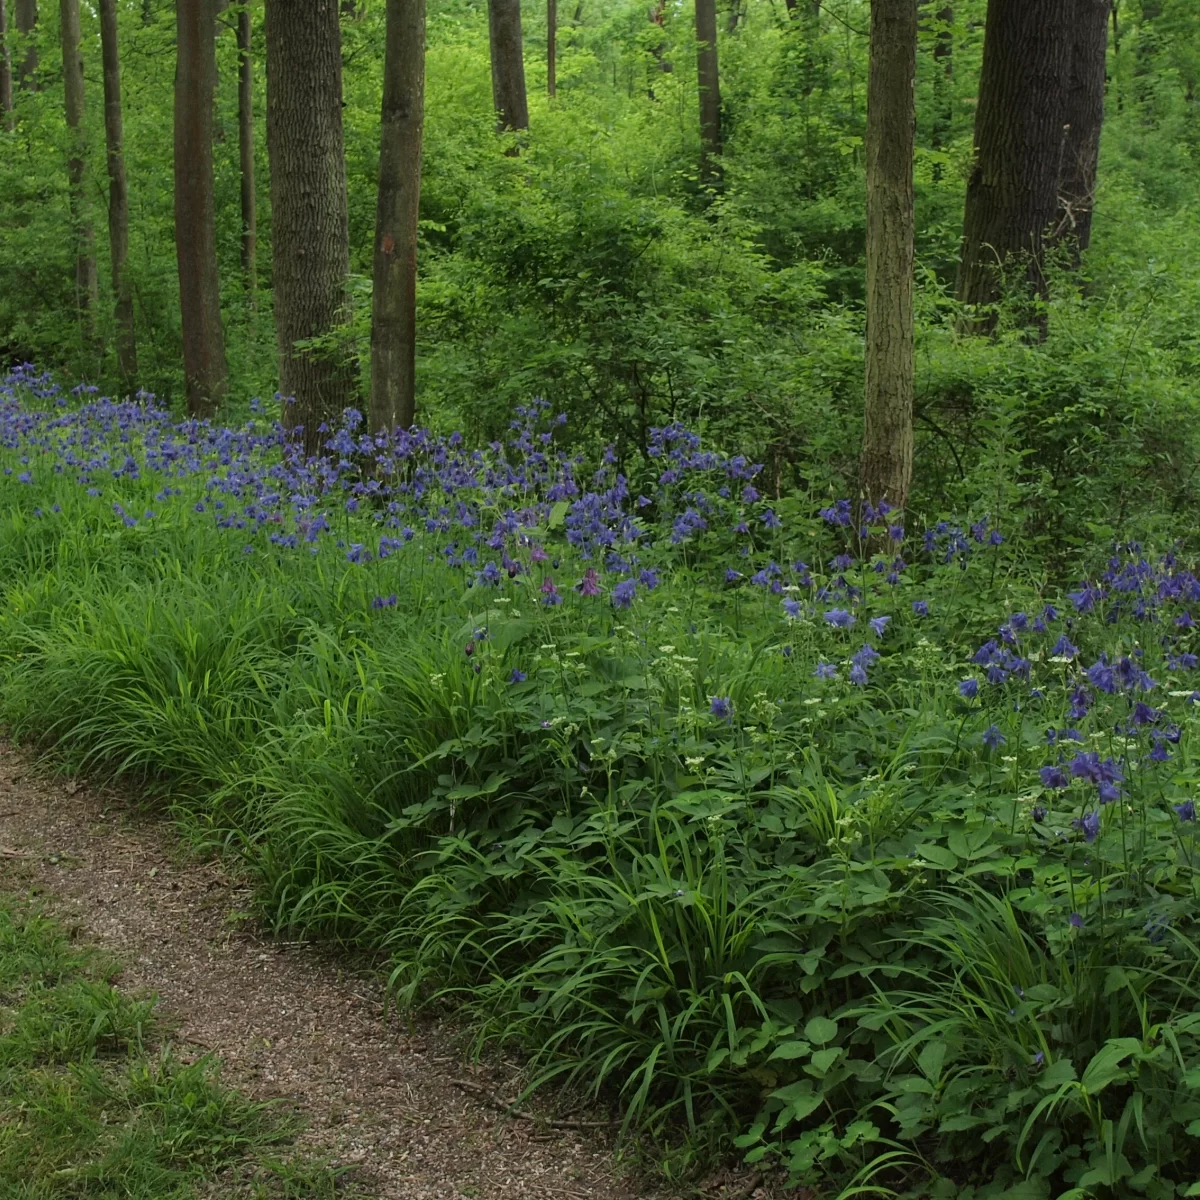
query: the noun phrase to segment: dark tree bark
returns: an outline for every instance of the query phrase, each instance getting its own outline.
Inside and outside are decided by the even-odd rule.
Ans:
[[[354,398],[357,369],[351,357],[335,349],[301,348],[296,343],[330,334],[345,319],[349,268],[347,194],[343,142],[339,0],[266,0],[267,142],[270,165],[274,307],[281,391],[285,398],[283,421],[288,428],[303,426],[303,446],[309,455],[318,452],[326,436],[317,428],[324,422],[336,422]]]
[[[695,0],[695,23],[697,42],[697,66],[701,152],[700,173],[702,183],[713,184],[719,180],[722,142],[717,33],[716,0]]]
[[[373,272],[370,426],[373,432],[411,426],[415,413],[416,281],[424,103],[425,0],[387,0],[380,160]]]
[[[968,182],[964,218],[964,236],[958,283],[958,299],[971,306],[989,306],[1001,297],[1006,281],[1012,291],[1014,283],[1044,297],[1048,293],[1043,268],[1044,239],[1057,214],[1066,84],[1071,64],[1071,24],[1075,0],[989,0],[975,128],[975,163]],[[994,315],[980,313],[970,327],[977,332],[994,328]]]
[[[76,297],[85,347],[91,351],[96,350],[97,338],[96,322],[99,298],[94,232],[85,184],[87,153],[84,120],[85,101],[79,6],[79,0],[60,0],[60,29],[64,75],[65,114],[70,144],[68,167],[69,200],[76,260]]]
[[[6,126],[10,130],[14,128],[12,78],[11,58],[7,37],[7,15],[6,0],[0,0],[0,110],[4,114]]]
[[[215,0],[176,0],[177,52],[174,106],[174,197],[175,235],[180,291],[183,352],[188,414],[199,419],[211,417],[226,396],[228,372],[221,318],[215,227],[214,175],[212,144],[215,79]]]
[[[520,0],[488,0],[490,53],[494,109],[497,115],[497,128],[500,132],[528,129],[529,118],[523,59],[523,39],[521,23]]]
[[[553,98],[556,94],[556,51],[557,9],[556,0],[547,0],[547,90],[549,97]]]
[[[115,308],[118,370],[124,383],[129,385],[137,376],[136,338],[131,284],[127,273],[128,241],[128,197],[123,146],[123,129],[116,5],[117,0],[99,0],[105,106],[105,122],[109,195],[108,221],[110,242],[112,279]]]
[[[254,135],[253,90],[253,61],[251,51],[251,15],[248,4],[244,4],[237,16],[237,40],[239,55],[238,117],[239,123],[240,201],[242,227],[241,256],[244,284],[249,304],[252,310],[256,307],[257,280],[257,220]]]
[[[39,90],[37,75],[39,63],[37,47],[30,39],[36,30],[38,19],[37,0],[16,0],[15,9],[15,21],[17,33],[27,40],[26,50],[19,69],[19,77],[21,85],[24,89],[32,91]]]
[[[866,141],[867,224],[866,249],[866,373],[864,439],[859,469],[863,499],[876,506],[883,500],[902,510],[907,503],[913,464],[914,335],[913,330],[914,213],[913,160],[915,128],[914,90],[917,35],[917,0],[872,0],[871,9]]]
[[[1072,63],[1067,92],[1064,119],[1063,149],[1055,236],[1065,244],[1076,264],[1090,242],[1100,140],[1104,111],[1108,20],[1112,0],[1075,0],[1072,27]]]

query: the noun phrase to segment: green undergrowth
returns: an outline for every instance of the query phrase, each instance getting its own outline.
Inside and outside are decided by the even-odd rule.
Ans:
[[[130,997],[112,985],[119,969],[108,957],[78,944],[36,905],[0,890],[0,1197],[4,1200],[67,1200],[88,1197],[128,1200],[184,1200],[215,1195],[270,1200],[334,1197],[336,1173],[320,1164],[291,1157],[286,1149],[292,1133],[282,1115],[223,1086],[211,1055],[189,1062],[172,1046],[152,999]]]
[[[634,546],[641,563],[616,569],[572,543],[621,491],[611,472],[573,505],[548,498],[513,514],[501,486],[473,489],[449,446],[432,450],[423,512],[385,524],[347,458],[346,493],[302,494],[262,513],[281,476],[273,452],[230,468],[250,487],[237,498],[223,482],[224,433],[198,469],[170,475],[196,431],[141,433],[139,409],[100,406],[93,421],[117,447],[88,493],[63,465],[78,433],[66,418],[32,437],[23,408],[10,405],[11,475],[0,476],[0,711],[20,737],[53,747],[66,768],[135,782],[177,815],[192,838],[239,855],[256,880],[258,912],[273,929],[384,953],[398,1004],[453,1006],[475,1045],[525,1055],[531,1087],[561,1084],[610,1105],[665,1175],[685,1181],[719,1156],[738,1155],[828,1195],[901,1194],[933,1200],[1161,1200],[1200,1193],[1200,966],[1195,796],[1200,789],[1196,621],[1200,584],[1184,557],[1126,545],[1077,565],[1084,584],[1059,583],[1024,542],[984,519],[895,534],[886,554],[854,541],[832,506],[821,520],[804,497],[721,498],[729,475],[676,440],[654,469],[683,472],[683,499],[645,479],[653,524]],[[487,573],[489,529],[510,519],[514,569]],[[290,537],[319,509],[329,520],[320,538]]]

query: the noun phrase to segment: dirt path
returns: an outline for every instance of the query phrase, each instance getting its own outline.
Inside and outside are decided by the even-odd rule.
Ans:
[[[383,1018],[381,989],[362,973],[310,947],[262,941],[238,915],[249,907],[249,893],[216,864],[185,860],[167,823],[132,811],[119,797],[55,779],[37,768],[29,756],[0,741],[0,884],[16,890],[34,886],[49,896],[58,915],[122,958],[122,987],[156,991],[184,1041],[220,1054],[225,1079],[255,1096],[287,1097],[309,1123],[302,1142],[355,1168],[348,1176],[364,1194],[383,1200],[633,1200],[650,1194],[621,1177],[602,1135],[552,1129],[504,1116],[454,1083],[464,1078],[506,1095],[504,1080],[471,1073],[437,1025]]]

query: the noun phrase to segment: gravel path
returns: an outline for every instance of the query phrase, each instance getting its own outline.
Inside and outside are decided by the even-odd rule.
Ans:
[[[634,1200],[652,1194],[623,1176],[602,1133],[561,1129],[507,1117],[464,1088],[459,1080],[493,1095],[511,1095],[502,1076],[469,1069],[437,1024],[383,1018],[383,991],[363,970],[311,947],[262,940],[242,914],[249,906],[249,892],[219,864],[185,859],[167,821],[136,812],[118,796],[52,778],[22,751],[0,741],[0,885],[15,890],[36,889],[49,897],[57,915],[123,960],[122,987],[156,992],[178,1028],[177,1040],[221,1055],[224,1079],[256,1097],[287,1097],[309,1125],[301,1142],[354,1169],[346,1176],[360,1194],[387,1200]]]

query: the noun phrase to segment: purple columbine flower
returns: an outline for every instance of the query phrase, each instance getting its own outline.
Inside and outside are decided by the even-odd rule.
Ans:
[[[543,604],[547,606],[554,606],[562,603],[562,598],[558,591],[556,585],[551,577],[547,577],[541,586],[540,590],[544,598]]]
[[[1072,912],[1068,918],[1068,923],[1072,928],[1081,929],[1084,927],[1084,919],[1081,914],[1077,912]]]
[[[995,724],[991,724],[982,736],[982,744],[989,749],[995,749],[1002,745],[1006,744],[1007,739]]]
[[[837,667],[833,664],[822,661],[817,664],[813,672],[814,677],[820,679],[832,679],[837,677]]]
[[[825,621],[832,626],[839,628],[848,628],[854,624],[855,620],[854,614],[845,609],[834,608],[826,611],[823,615]]]
[[[634,580],[628,579],[620,582],[613,588],[611,597],[613,606],[622,609],[628,609],[632,606],[636,593],[636,584]]]
[[[593,597],[602,594],[598,582],[598,576],[595,568],[590,567],[585,570],[583,579],[576,585],[576,589],[582,596]]]
[[[1077,656],[1079,652],[1077,647],[1073,644],[1065,634],[1062,634],[1051,650],[1051,656],[1060,656],[1072,659]]]
[[[511,672],[509,679],[509,684],[518,684],[526,681],[527,677],[526,673],[514,667]]]
[[[799,618],[801,611],[801,606],[799,601],[792,599],[783,599],[782,606],[787,616],[791,618]]]
[[[912,610],[915,616],[923,618],[929,616],[929,605],[927,601],[923,600],[912,601]]]
[[[1067,774],[1060,766],[1042,766],[1040,773],[1041,782],[1045,787],[1060,790],[1067,788],[1070,782]]]
[[[657,570],[653,568],[644,568],[639,575],[639,582],[648,590],[652,590],[659,585],[659,576]]]
[[[868,623],[871,630],[877,637],[882,638],[887,625],[892,618],[888,615],[883,615],[871,619]]]
[[[1088,843],[1094,842],[1099,834],[1100,830],[1100,815],[1098,811],[1094,810],[1086,814],[1078,824],[1081,829]]]
[[[712,715],[722,720],[730,720],[732,715],[732,705],[730,697],[721,697],[713,696],[711,700],[710,710]]]
[[[1045,806],[1035,805],[1031,811],[1032,820],[1036,823],[1040,823],[1046,819],[1047,814],[1047,810]]]
[[[1174,806],[1174,810],[1181,822],[1196,822],[1196,809],[1194,800],[1188,799],[1182,803]]]
[[[967,678],[960,681],[958,688],[960,695],[967,700],[973,700],[978,696],[979,684],[977,678]]]

